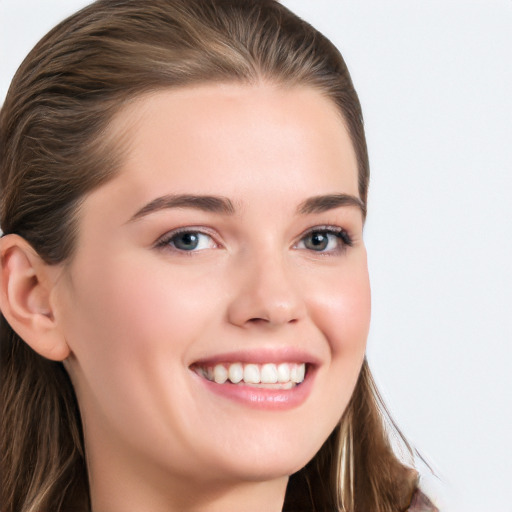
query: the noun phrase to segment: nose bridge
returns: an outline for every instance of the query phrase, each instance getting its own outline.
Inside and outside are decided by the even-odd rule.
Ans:
[[[231,304],[229,314],[231,322],[240,325],[260,323],[271,325],[281,325],[299,320],[303,314],[305,307],[295,279],[291,262],[284,251],[273,248],[267,246],[258,250],[249,250],[240,256],[239,279],[237,286],[237,292]]]

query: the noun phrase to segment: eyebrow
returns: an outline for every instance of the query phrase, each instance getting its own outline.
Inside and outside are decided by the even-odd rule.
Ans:
[[[333,194],[329,195],[324,195],[312,197],[307,199],[299,205],[298,210],[299,214],[309,214],[320,213],[341,207],[354,206],[360,209],[364,218],[366,215],[366,206],[361,199],[355,196],[347,194]]]
[[[228,215],[233,215],[236,209],[230,199],[220,196],[179,194],[177,195],[166,195],[156,198],[141,208],[131,217],[129,222],[131,222],[156,212],[167,209],[178,208],[189,208],[203,211]],[[359,208],[364,216],[366,215],[366,208],[364,204],[358,197],[347,194],[332,194],[312,197],[307,199],[301,203],[297,209],[298,213],[303,215],[320,213],[341,207],[352,206]]]
[[[220,213],[230,215],[235,214],[235,209],[231,201],[226,198],[218,196],[181,194],[177,195],[167,195],[156,198],[141,208],[131,217],[130,222],[159,211],[172,208],[189,208],[196,209],[207,212]]]

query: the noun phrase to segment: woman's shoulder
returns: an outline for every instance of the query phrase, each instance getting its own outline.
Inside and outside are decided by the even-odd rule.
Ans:
[[[414,493],[409,507],[406,512],[439,512],[439,510],[419,488]]]

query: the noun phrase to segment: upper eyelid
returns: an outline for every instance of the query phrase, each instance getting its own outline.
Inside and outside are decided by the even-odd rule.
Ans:
[[[343,233],[347,235],[351,239],[353,238],[350,230],[341,226],[334,224],[323,224],[321,225],[317,225],[307,229],[300,234],[297,240],[301,240],[301,239],[309,234],[316,232],[326,232],[334,234],[339,233]]]
[[[348,231],[344,228],[336,224],[321,224],[319,225],[315,225],[311,227],[306,229],[304,232],[304,234],[317,231],[328,231],[332,232],[339,231]]]

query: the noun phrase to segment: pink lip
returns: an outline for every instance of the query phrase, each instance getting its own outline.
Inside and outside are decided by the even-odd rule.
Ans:
[[[221,363],[230,363],[235,362],[261,364],[268,363],[272,363],[277,364],[286,362],[291,363],[306,363],[310,365],[316,366],[320,364],[320,360],[309,353],[293,348],[288,348],[270,349],[260,348],[256,350],[242,350],[223,353],[210,356],[194,361],[193,365],[210,366]]]
[[[288,390],[283,390],[256,388],[245,385],[221,384],[217,384],[200,377],[204,385],[212,392],[225,398],[239,402],[250,407],[271,410],[284,410],[293,408],[302,404],[309,395],[312,385],[313,378],[309,376],[302,383]]]
[[[317,368],[320,364],[320,359],[305,351],[291,347],[268,348],[258,347],[258,349],[234,351],[216,354],[196,360],[189,367],[192,373],[208,391],[216,395],[252,408],[267,410],[285,410],[297,407],[304,403],[311,392]],[[218,384],[198,375],[193,369],[194,366],[211,366],[222,363],[233,363],[235,362],[261,364],[270,363],[278,364],[284,362],[293,363],[307,363],[307,371],[304,381],[290,389],[277,389],[259,388],[248,385],[227,383]]]
[[[288,410],[299,406],[306,401],[311,391],[313,384],[316,371],[316,367],[308,365],[308,369],[304,381],[290,389],[277,389],[259,388],[241,383],[237,384],[232,384],[228,382],[222,384],[218,384],[199,375],[192,370],[193,374],[208,391],[213,393],[218,396],[237,402],[248,407],[265,410]]]

